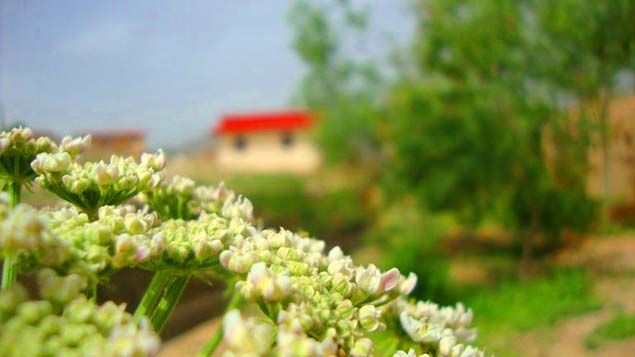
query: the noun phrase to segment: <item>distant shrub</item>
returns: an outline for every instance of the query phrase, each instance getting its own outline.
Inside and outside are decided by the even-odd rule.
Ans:
[[[439,216],[425,214],[415,201],[405,199],[381,211],[378,218],[365,237],[366,243],[376,247],[382,251],[379,264],[383,267],[394,266],[401,270],[415,272],[420,279],[413,295],[421,298],[425,297],[434,299],[438,301],[449,301],[453,296],[453,289],[451,280],[449,276],[449,257],[441,249],[441,244],[448,222]]]

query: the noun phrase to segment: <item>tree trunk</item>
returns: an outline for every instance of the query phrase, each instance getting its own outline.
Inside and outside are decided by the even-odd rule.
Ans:
[[[601,101],[600,115],[601,133],[601,141],[603,162],[602,169],[603,190],[602,219],[602,224],[607,224],[609,215],[608,216],[611,193],[611,175],[610,168],[611,170],[610,143],[610,125],[608,116],[609,114],[609,108],[611,96],[609,88],[606,88]]]
[[[531,223],[530,228],[526,230],[523,234],[522,247],[522,252],[520,268],[519,274],[521,279],[525,279],[529,278],[532,274],[533,270],[534,256],[534,243],[535,237],[539,234],[540,228],[540,222],[538,214],[535,210],[532,212]]]

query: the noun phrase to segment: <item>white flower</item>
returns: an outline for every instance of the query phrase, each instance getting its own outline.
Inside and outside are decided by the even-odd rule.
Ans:
[[[226,313],[223,319],[223,338],[229,350],[241,356],[253,355],[256,356],[261,355],[270,350],[270,344],[273,336],[273,332],[270,324],[258,321],[254,319],[243,319],[239,311],[235,309]]]
[[[406,279],[401,282],[399,286],[399,290],[402,295],[408,295],[413,291],[416,286],[417,280],[417,275],[411,272]]]
[[[71,155],[77,155],[87,150],[90,146],[92,141],[92,136],[88,135],[81,138],[77,138],[73,139],[73,138],[69,136],[65,136],[62,140],[60,146],[63,151],[67,152]]]
[[[157,154],[143,153],[141,157],[141,165],[150,168],[155,171],[159,171],[163,169],[165,165],[166,161],[166,157],[165,152],[161,149],[159,149]]]
[[[357,357],[372,356],[374,352],[373,344],[371,340],[367,338],[361,338],[355,342],[350,354],[353,357]]]

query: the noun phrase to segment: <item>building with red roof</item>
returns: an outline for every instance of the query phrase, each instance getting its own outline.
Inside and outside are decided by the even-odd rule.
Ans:
[[[320,166],[322,159],[319,151],[310,138],[310,134],[315,124],[315,117],[308,112],[296,110],[287,111],[231,114],[223,116],[212,130],[212,135],[218,137],[219,143],[217,154],[217,162],[221,168],[233,171],[303,173],[310,173]]]

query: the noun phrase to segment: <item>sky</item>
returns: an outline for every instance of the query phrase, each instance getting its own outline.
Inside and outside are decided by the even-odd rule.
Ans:
[[[156,0],[114,1],[28,0],[0,0],[0,114],[9,123],[19,121],[40,130],[50,131],[59,135],[114,128],[144,129],[150,148],[176,146],[206,137],[214,123],[223,113],[281,109],[287,108],[305,69],[290,47],[292,35],[288,20],[290,0],[182,1]],[[371,28],[377,36],[404,41],[412,31],[413,21],[408,15],[409,0],[378,0],[372,2]]]

